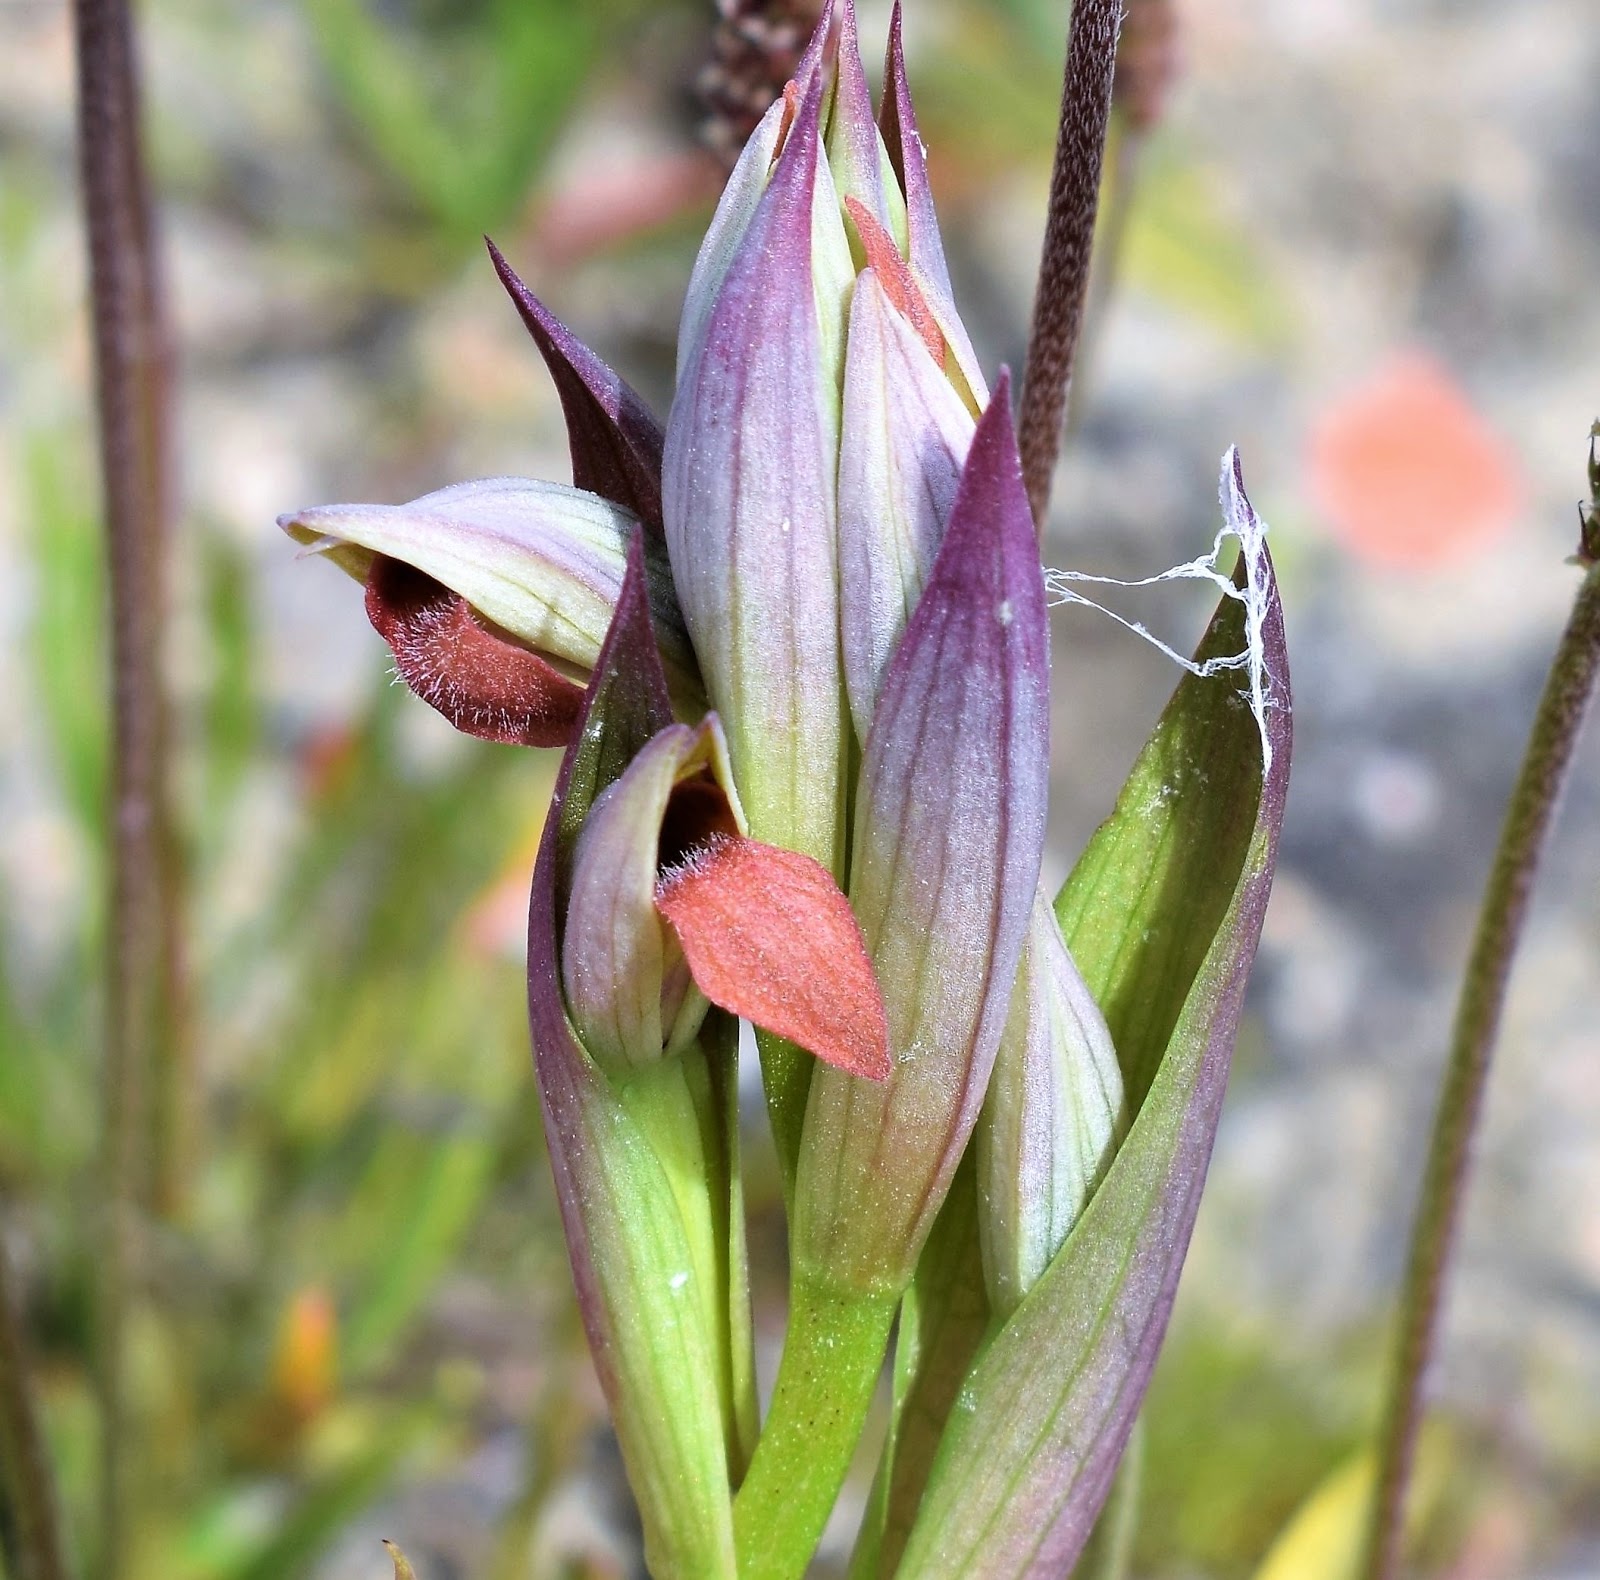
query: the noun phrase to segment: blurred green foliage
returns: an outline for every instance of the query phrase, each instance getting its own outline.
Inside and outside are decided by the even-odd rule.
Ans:
[[[369,0],[318,0],[305,8],[322,63],[340,104],[394,182],[438,229],[455,239],[473,236],[504,221],[522,198],[593,69],[604,42],[637,5],[608,0],[470,0],[464,4],[427,0],[381,10]]]
[[[532,1144],[520,970],[474,935],[473,912],[487,890],[522,868],[551,783],[548,760],[501,749],[467,749],[449,771],[419,780],[396,735],[411,699],[378,677],[365,715],[333,742],[284,741],[261,706],[249,590],[237,552],[206,536],[201,553],[204,610],[214,656],[208,685],[188,720],[197,933],[194,1035],[204,1085],[192,1097],[208,1118],[185,1212],[155,1227],[134,1353],[141,1436],[141,1574],[292,1575],[390,1480],[404,1456],[460,1413],[400,1378],[418,1318],[446,1275],[472,1265],[472,1236],[491,1190],[512,1189],[551,1270],[560,1254]],[[11,951],[0,962],[0,1176],[41,1254],[35,1316],[46,1403],[74,1528],[88,1518],[93,1427],[89,1405],[86,1296],[92,1280],[97,914],[86,883],[76,925],[42,968],[20,976]],[[26,472],[35,594],[28,655],[61,796],[92,867],[100,844],[104,754],[95,523],[65,479],[83,435],[35,435]],[[254,804],[288,749],[300,758],[295,829],[264,872],[250,862]],[[325,1353],[295,1354],[283,1324],[303,1289],[326,1290],[335,1314]],[[277,1503],[268,1546],[246,1512]],[[252,892],[222,902],[244,863]]]

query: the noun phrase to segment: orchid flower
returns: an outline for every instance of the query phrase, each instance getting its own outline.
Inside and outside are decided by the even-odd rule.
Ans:
[[[468,734],[566,750],[533,884],[529,941],[530,1018],[545,1128],[581,1305],[658,1576],[773,1578],[802,1574],[856,1449],[897,1319],[894,1415],[854,1574],[1060,1574],[1091,1530],[1147,1379],[1183,1258],[1271,870],[1287,762],[1287,676],[1271,568],[1235,472],[1225,472],[1224,511],[1247,551],[1192,676],[1181,685],[1119,805],[1056,900],[1040,890],[1049,763],[1049,640],[1046,591],[1003,370],[990,391],[956,310],[906,79],[897,7],[876,118],[849,0],[829,0],[794,79],[751,136],[713,218],[687,288],[672,411],[663,429],[632,390],[549,313],[490,245],[495,267],[554,376],[570,431],[573,485],[498,479],[446,488],[404,506],[325,506],[280,518],[290,535],[365,583],[367,612],[409,686]],[[758,1422],[740,1190],[736,1023],[753,1023],[790,1218],[790,1328],[767,1420]],[[1229,685],[1230,643],[1249,638],[1258,701],[1254,712]]]

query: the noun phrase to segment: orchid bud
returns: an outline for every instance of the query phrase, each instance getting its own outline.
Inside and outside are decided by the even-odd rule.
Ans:
[[[412,689],[470,734],[537,745],[564,745],[616,603],[630,537],[638,524],[630,512],[589,492],[549,482],[504,478],[454,485],[400,506],[338,504],[281,516],[283,530],[366,585],[369,618],[393,649],[398,670]],[[646,548],[646,577],[673,701],[695,718],[703,708],[694,659],[680,619],[663,546],[652,538]]]
[[[864,740],[870,728],[882,678],[922,590],[950,512],[975,425],[973,416],[928,345],[931,317],[907,311],[905,294],[894,289],[905,280],[905,265],[892,253],[893,266],[869,267],[858,280],[851,311],[838,487],[840,543],[842,647],[847,690],[856,733]]]
[[[1003,1317],[1015,1308],[1060,1248],[1110,1162],[1126,1124],[1122,1076],[1103,1015],[1073,961],[1047,898],[1037,896],[983,1113],[975,1137],[979,1200],[979,1231],[991,1308]]]
[[[663,463],[663,509],[672,569],[712,705],[725,718],[735,778],[756,836],[810,855],[838,876],[844,855],[842,776],[849,749],[839,648],[837,534],[834,496],[838,440],[838,396],[824,335],[826,315],[819,314],[812,231],[815,193],[832,182],[820,153],[822,82],[815,77],[700,330],[690,326],[696,303],[685,309],[685,337],[694,337],[668,423]]]
[[[679,1052],[693,1040],[711,1002],[853,1074],[881,1080],[889,1071],[882,1000],[849,905],[827,871],[811,858],[751,840],[730,780],[720,722],[713,713],[696,729],[674,724],[655,735],[590,809],[576,840],[562,948],[563,985],[573,1025],[596,1064],[617,1078]]]
[[[790,87],[756,130],[730,181],[691,278],[679,341],[679,383],[663,454],[663,510],[672,565],[711,701],[727,720],[732,764],[756,834],[809,854],[841,873],[850,735],[865,740],[880,678],[928,573],[986,388],[954,310],[903,71],[896,15],[881,129],[874,123],[851,3],[829,3]]]
[[[656,909],[655,892],[660,864],[711,841],[740,833],[740,818],[709,766],[721,741],[714,715],[699,730],[676,724],[656,735],[591,808],[576,843],[562,950],[563,986],[574,1027],[596,1063],[614,1075],[681,1051],[695,1036],[707,1010],[707,1000],[694,984],[675,934]]]

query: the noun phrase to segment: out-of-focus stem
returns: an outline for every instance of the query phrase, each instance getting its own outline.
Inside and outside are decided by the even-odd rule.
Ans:
[[[1129,1571],[1138,1525],[1144,1478],[1145,1430],[1142,1416],[1136,1420],[1109,1495],[1082,1555],[1072,1573],[1071,1580],[1124,1580]]]
[[[1406,1502],[1424,1404],[1424,1387],[1436,1344],[1444,1283],[1456,1238],[1488,1070],[1499,1027],[1511,964],[1523,927],[1538,864],[1584,719],[1600,681],[1600,564],[1589,564],[1549,673],[1494,858],[1463,983],[1411,1243],[1380,1448],[1378,1486],[1362,1571],[1367,1580],[1392,1580],[1400,1564]]]
[[[1062,106],[1051,182],[1047,221],[1025,366],[1018,430],[1024,477],[1036,524],[1043,524],[1062,434],[1063,416],[1083,322],[1111,100],[1121,0],[1075,0],[1064,73]]]
[[[99,1263],[98,1381],[102,1411],[102,1477],[99,1573],[114,1579],[125,1565],[128,1464],[123,1350],[127,1311],[138,1282],[139,1219],[149,1180],[149,1087],[158,1071],[169,1094],[184,1086],[173,1051],[178,996],[179,884],[167,775],[167,723],[161,655],[166,613],[166,549],[171,506],[167,411],[169,352],[143,156],[134,36],[127,0],[75,0],[79,159],[88,244],[110,610],[111,765],[108,814],[109,881],[105,919],[105,1054],[103,1092],[103,1248]],[[170,1105],[164,1104],[157,1129],[167,1158],[177,1153]]]
[[[1099,225],[1088,296],[1073,375],[1068,385],[1063,433],[1066,438],[1074,434],[1081,423],[1086,398],[1092,387],[1098,352],[1116,291],[1130,216],[1132,212],[1147,132],[1121,116],[1114,118],[1108,141],[1109,177],[1105,184],[1105,214]]]
[[[19,1303],[12,1286],[12,1274],[4,1236],[0,1231],[0,1526],[6,1538],[4,1557],[18,1580],[68,1580],[53,1474],[34,1404],[32,1378]]]

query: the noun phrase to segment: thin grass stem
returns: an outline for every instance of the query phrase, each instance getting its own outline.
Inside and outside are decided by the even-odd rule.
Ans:
[[[1546,681],[1493,862],[1462,987],[1413,1231],[1380,1443],[1378,1484],[1361,1573],[1369,1580],[1393,1580],[1401,1561],[1406,1508],[1429,1371],[1436,1348],[1444,1290],[1468,1182],[1472,1151],[1513,958],[1523,930],[1536,873],[1580,732],[1600,679],[1600,564],[1589,563]]]
[[[105,1006],[102,1139],[103,1243],[99,1260],[97,1382],[102,1414],[98,1573],[112,1580],[123,1571],[129,1509],[126,1381],[123,1354],[128,1312],[138,1287],[140,1222],[155,1179],[170,1193],[171,1167],[152,1172],[151,1129],[161,1136],[160,1157],[173,1158],[176,1127],[164,1102],[152,1114],[151,1087],[159,1073],[166,1094],[182,1088],[175,1055],[179,985],[179,877],[168,778],[168,724],[162,658],[171,495],[167,416],[170,355],[142,144],[134,31],[127,0],[74,0],[80,176],[87,234],[110,609],[111,766],[108,809],[108,884],[104,924]]]
[[[1046,228],[1025,363],[1018,428],[1024,479],[1036,524],[1043,525],[1062,437],[1063,419],[1083,324],[1110,111],[1121,0],[1075,0],[1064,71],[1062,103],[1050,190]]]
[[[35,1404],[31,1366],[21,1308],[2,1228],[0,1223],[0,1534],[4,1563],[19,1580],[69,1580],[54,1475]]]

